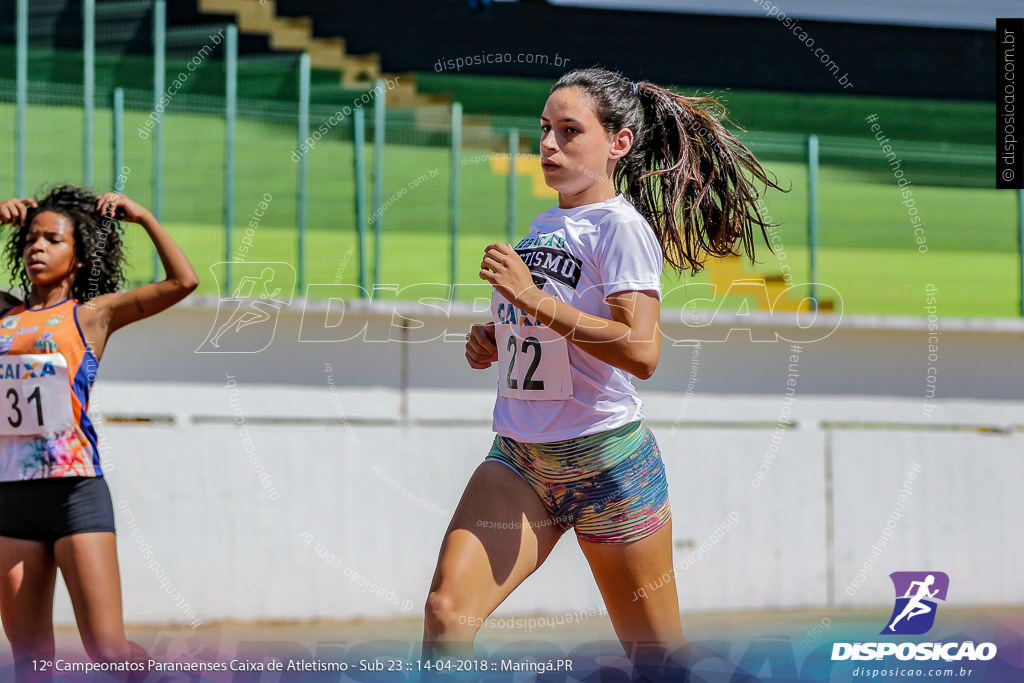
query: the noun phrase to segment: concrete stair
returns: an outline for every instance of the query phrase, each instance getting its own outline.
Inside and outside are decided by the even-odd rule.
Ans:
[[[759,275],[747,272],[741,256],[732,255],[713,261],[707,266],[712,284],[715,285],[717,294],[727,292],[732,296],[746,296],[758,310],[787,311],[811,311],[810,301],[806,299],[799,299],[787,291],[788,287],[782,275]],[[834,301],[826,299],[818,299],[818,311],[834,311]]]
[[[266,35],[273,50],[309,53],[311,66],[318,69],[337,70],[340,75],[340,85],[347,89],[369,89],[378,78],[393,77],[397,74],[382,74],[379,53],[355,55],[347,53],[345,40],[341,37],[323,38],[313,36],[312,20],[308,17],[281,17],[277,15],[275,0],[198,0],[199,10],[211,13],[233,15],[241,32]],[[415,72],[398,74],[398,86],[387,93],[389,105],[403,108],[443,102],[445,98],[417,93]]]

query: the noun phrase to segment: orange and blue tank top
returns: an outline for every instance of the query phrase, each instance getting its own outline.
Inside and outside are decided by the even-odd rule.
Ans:
[[[96,431],[86,412],[99,361],[86,343],[77,315],[78,301],[70,299],[56,305],[35,309],[28,308],[23,303],[0,312],[0,482],[50,478],[102,476]]]

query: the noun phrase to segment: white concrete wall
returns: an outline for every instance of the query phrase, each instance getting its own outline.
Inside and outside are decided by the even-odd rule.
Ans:
[[[200,301],[120,332],[109,345],[91,411],[101,433],[117,515],[126,618],[130,622],[185,622],[184,601],[204,620],[419,615],[444,530],[466,482],[490,445],[494,371],[474,372],[465,367],[460,343],[339,342],[298,344],[300,314],[285,310],[270,348],[253,354],[195,354],[212,323],[214,310]],[[704,342],[699,351],[665,342],[658,374],[640,385],[649,422],[661,445],[669,475],[680,607],[685,611],[883,606],[891,603],[890,571],[935,569],[951,576],[950,601],[960,605],[1024,603],[1024,586],[1012,572],[1024,564],[1023,520],[1024,432],[1019,322],[944,322],[933,412],[923,411],[928,336],[921,320],[846,320],[825,340],[802,345],[793,402],[784,397],[791,345],[784,342],[752,342],[735,333],[725,342]],[[500,614],[569,611],[598,607],[601,599],[571,535],[564,538],[546,565],[500,608]],[[886,526],[912,463],[921,467],[889,542],[852,596],[847,592]],[[473,317],[461,314],[451,321],[427,318],[430,331],[462,332]],[[774,426],[785,413],[796,423],[771,451]],[[732,321],[715,320],[701,330],[706,339],[722,338]],[[692,330],[668,313],[665,328],[677,340]],[[57,621],[73,621],[66,595],[58,591]],[[350,312],[345,324],[357,327],[375,313]],[[381,587],[382,598],[359,585],[355,572]],[[724,533],[715,529],[731,516],[739,522]],[[712,542],[702,557],[690,556],[705,541]]]

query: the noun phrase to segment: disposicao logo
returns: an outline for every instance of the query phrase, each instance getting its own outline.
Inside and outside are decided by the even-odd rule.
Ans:
[[[949,575],[938,571],[920,571],[916,572],[895,572],[890,575],[895,591],[895,603],[892,613],[880,635],[922,635],[933,627],[937,610],[937,601],[946,601],[949,584]],[[845,660],[880,660],[893,655],[900,660],[986,661],[994,658],[998,652],[995,644],[988,642],[977,644],[971,641],[962,642],[934,642],[912,643],[879,642],[833,643],[832,661]]]

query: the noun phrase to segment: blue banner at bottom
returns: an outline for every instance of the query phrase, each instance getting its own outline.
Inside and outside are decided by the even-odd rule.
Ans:
[[[187,628],[159,630],[138,641],[152,659],[131,663],[95,663],[75,651],[60,652],[51,660],[36,660],[20,665],[23,680],[84,681],[134,680],[149,683],[215,681],[222,683],[338,683],[350,681],[389,683],[482,681],[488,682],[729,683],[855,682],[860,680],[1009,683],[1024,682],[1024,610],[1002,610],[991,613],[976,611],[945,615],[942,626],[920,636],[878,635],[883,614],[839,613],[819,619],[809,626],[805,617],[794,630],[794,616],[761,614],[744,619],[723,618],[723,624],[688,634],[690,643],[670,653],[643,644],[627,655],[616,639],[573,641],[567,632],[507,634],[500,640],[481,638],[471,657],[421,658],[421,642],[406,639],[352,639],[352,626],[334,638],[329,624],[308,628],[303,639],[277,638],[274,626],[250,629],[243,638],[235,627],[213,626],[196,631]],[[0,683],[15,680],[15,667],[5,651],[0,668]]]

